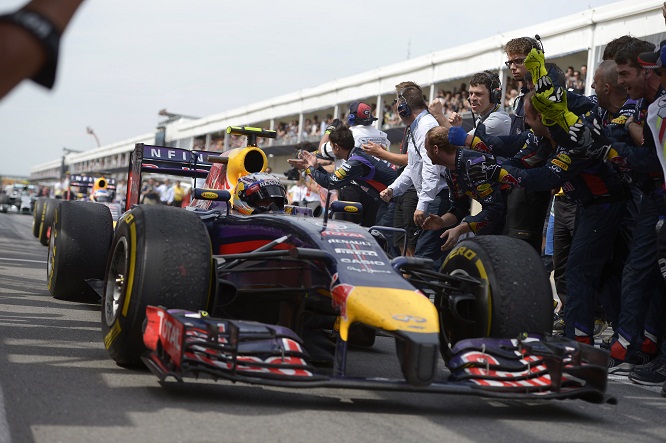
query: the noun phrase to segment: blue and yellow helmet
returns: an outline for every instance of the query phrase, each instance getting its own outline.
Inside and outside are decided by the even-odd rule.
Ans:
[[[250,174],[240,177],[232,195],[232,204],[235,210],[242,214],[247,215],[271,211],[283,211],[287,200],[286,195],[286,189],[277,176],[266,173],[261,172]]]

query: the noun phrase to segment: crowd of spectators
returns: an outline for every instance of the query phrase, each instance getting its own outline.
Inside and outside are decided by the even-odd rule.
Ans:
[[[442,110],[447,119],[452,113],[463,114],[472,110],[469,100],[469,92],[466,83],[461,83],[460,86],[451,90],[447,90],[439,89],[436,94],[435,100],[442,102]]]
[[[327,114],[325,118],[320,118],[317,113],[310,118],[304,118],[303,125],[299,138],[299,120],[279,121],[275,128],[277,135],[275,141],[265,138],[258,138],[257,143],[258,147],[266,147],[272,145],[294,145],[300,142],[319,142],[326,128],[334,119],[332,114]],[[448,90],[441,89],[437,91],[436,99],[442,102],[446,115],[454,112],[459,114],[472,111],[469,101],[469,92],[465,83],[461,83],[458,87]],[[194,149],[210,150],[220,152],[230,149],[246,146],[247,141],[245,136],[230,135],[228,149],[225,145],[225,137],[221,136],[211,138],[210,144],[206,146],[205,140],[201,138],[194,141]],[[397,103],[386,103],[382,112],[378,114],[376,103],[370,103],[373,115],[377,115],[379,121],[378,126],[384,130],[404,125],[397,114]],[[343,115],[339,118],[344,121],[347,115]]]

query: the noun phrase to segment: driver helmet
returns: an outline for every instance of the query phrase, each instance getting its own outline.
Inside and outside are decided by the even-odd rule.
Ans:
[[[110,200],[110,195],[108,191],[103,189],[100,189],[95,191],[92,195],[92,200],[96,202],[109,202]]]
[[[242,214],[248,215],[271,211],[283,211],[287,200],[286,195],[286,189],[277,176],[263,172],[259,172],[240,177],[233,193],[232,200],[233,208]]]

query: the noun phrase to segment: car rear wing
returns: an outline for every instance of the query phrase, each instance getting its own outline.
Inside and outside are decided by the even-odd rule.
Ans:
[[[127,196],[125,210],[129,210],[132,206],[138,204],[141,196],[142,178],[142,173],[146,172],[194,178],[205,178],[210,170],[212,164],[206,160],[208,155],[215,156],[220,154],[216,152],[201,151],[149,145],[137,143],[130,157],[127,185]]]

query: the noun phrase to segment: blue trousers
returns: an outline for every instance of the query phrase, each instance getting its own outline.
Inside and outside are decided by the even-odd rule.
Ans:
[[[643,341],[643,331],[647,329],[654,337],[658,336],[663,328],[663,298],[665,294],[664,283],[660,275],[657,259],[657,234],[655,228],[659,215],[664,213],[663,201],[661,197],[653,194],[642,196],[629,254],[622,274],[622,286],[621,307],[619,319],[611,344],[611,355],[621,360],[631,361],[634,356],[641,348]]]
[[[441,251],[441,247],[446,241],[440,238],[441,234],[447,229],[435,230],[437,231],[425,230],[420,232],[416,245],[414,256],[429,258],[434,261],[434,269],[439,270],[443,262],[446,252]],[[425,215],[432,214],[443,215],[450,209],[451,205],[448,189],[443,189],[429,205]]]
[[[626,207],[626,202],[622,201],[610,203],[598,204],[586,206],[578,206],[576,218],[577,222],[567,262],[566,270],[567,300],[565,304],[565,335],[569,338],[590,344],[594,344],[594,315],[596,295],[602,286],[602,274],[604,265],[612,254],[613,247]]]

